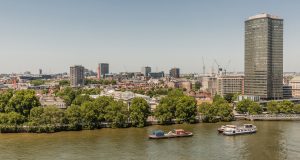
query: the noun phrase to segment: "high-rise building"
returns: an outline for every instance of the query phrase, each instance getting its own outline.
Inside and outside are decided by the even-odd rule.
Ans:
[[[141,69],[141,73],[146,77],[150,76],[148,75],[151,71],[151,67],[147,66],[146,67],[142,67]]]
[[[76,66],[71,66],[70,69],[70,83],[72,87],[79,87],[84,85],[84,67],[80,65],[74,65]]]
[[[278,17],[263,13],[255,16],[249,17],[249,19],[245,21],[245,94],[248,95],[260,96],[260,98],[265,99],[279,99],[283,97],[283,19]]]
[[[98,66],[97,77],[99,80],[102,76],[102,78],[105,77],[106,74],[109,74],[109,64],[107,63],[99,63]]]
[[[42,73],[42,69],[39,69],[39,75],[40,75],[44,74]]]
[[[180,76],[180,69],[178,68],[172,68],[170,71],[170,77],[177,78],[181,77]]]

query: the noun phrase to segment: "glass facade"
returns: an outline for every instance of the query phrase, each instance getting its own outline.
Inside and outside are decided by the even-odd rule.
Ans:
[[[276,18],[272,16],[266,14],[263,16],[258,16],[254,18],[248,19],[245,23],[245,94],[259,96],[263,99],[278,99],[283,97],[283,55],[283,19]]]

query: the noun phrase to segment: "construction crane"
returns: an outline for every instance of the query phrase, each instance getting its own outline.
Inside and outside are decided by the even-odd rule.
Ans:
[[[222,72],[223,69],[221,67],[216,60],[215,58],[214,61],[217,65],[218,69],[218,74],[219,76],[220,72]]]
[[[203,56],[202,55],[203,68],[203,75],[205,75],[205,65]]]
[[[231,61],[230,59],[224,69],[225,74],[226,76],[227,70],[228,68],[231,62]]]

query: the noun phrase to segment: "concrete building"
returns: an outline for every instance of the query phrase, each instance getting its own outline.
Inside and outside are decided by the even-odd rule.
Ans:
[[[292,96],[295,98],[300,98],[300,76],[295,76],[297,77],[292,78],[289,83],[289,84],[292,88]]]
[[[163,78],[164,76],[164,72],[163,71],[161,72],[151,72],[147,75],[149,75],[149,77],[156,79]]]
[[[70,83],[72,87],[77,87],[84,86],[84,67],[80,65],[74,65],[76,66],[71,66],[70,69]]]
[[[66,109],[67,107],[67,106],[63,99],[62,99],[58,97],[44,95],[42,96],[41,96],[39,100],[41,104],[42,107],[54,106],[60,109]]]
[[[181,82],[179,87],[187,91],[188,92],[192,90],[192,83],[188,81],[183,81],[185,82]]]
[[[217,94],[223,96],[225,96],[227,94],[234,94],[238,93],[240,94],[244,94],[244,78],[241,76],[222,76],[217,78]]]
[[[202,80],[202,85],[201,90],[205,92],[207,92],[211,94],[211,96],[215,96],[213,95],[217,94],[217,78],[215,77],[203,77]]]
[[[141,69],[141,73],[146,77],[150,76],[148,75],[151,71],[151,67],[147,66],[146,67],[142,67]]]
[[[177,78],[181,77],[180,76],[180,69],[178,68],[173,68],[171,69],[169,75],[170,73],[170,77]]]
[[[100,79],[100,78],[104,78],[106,74],[109,74],[109,64],[107,63],[99,63],[98,65],[97,74],[97,78]]]
[[[245,21],[245,94],[259,96],[263,99],[279,99],[283,97],[283,19],[267,14],[263,13],[255,16],[249,17],[249,19]]]

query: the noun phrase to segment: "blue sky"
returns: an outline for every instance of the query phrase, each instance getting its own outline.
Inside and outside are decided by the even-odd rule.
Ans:
[[[204,57],[207,72],[211,71],[214,58],[222,65],[227,65],[230,60],[228,71],[243,71],[244,65],[244,20],[253,15],[264,12],[273,14],[284,18],[284,71],[299,71],[300,31],[300,1],[296,0],[205,0],[84,0],[0,0],[0,57],[0,73],[18,73],[26,71],[37,73],[40,67],[47,73],[67,72],[70,65],[81,64],[87,68],[96,70],[97,63],[104,62],[110,63],[110,72],[133,71],[140,71],[141,66],[150,65],[153,71],[166,71],[175,66],[181,68],[181,73],[202,72],[202,57]]]

